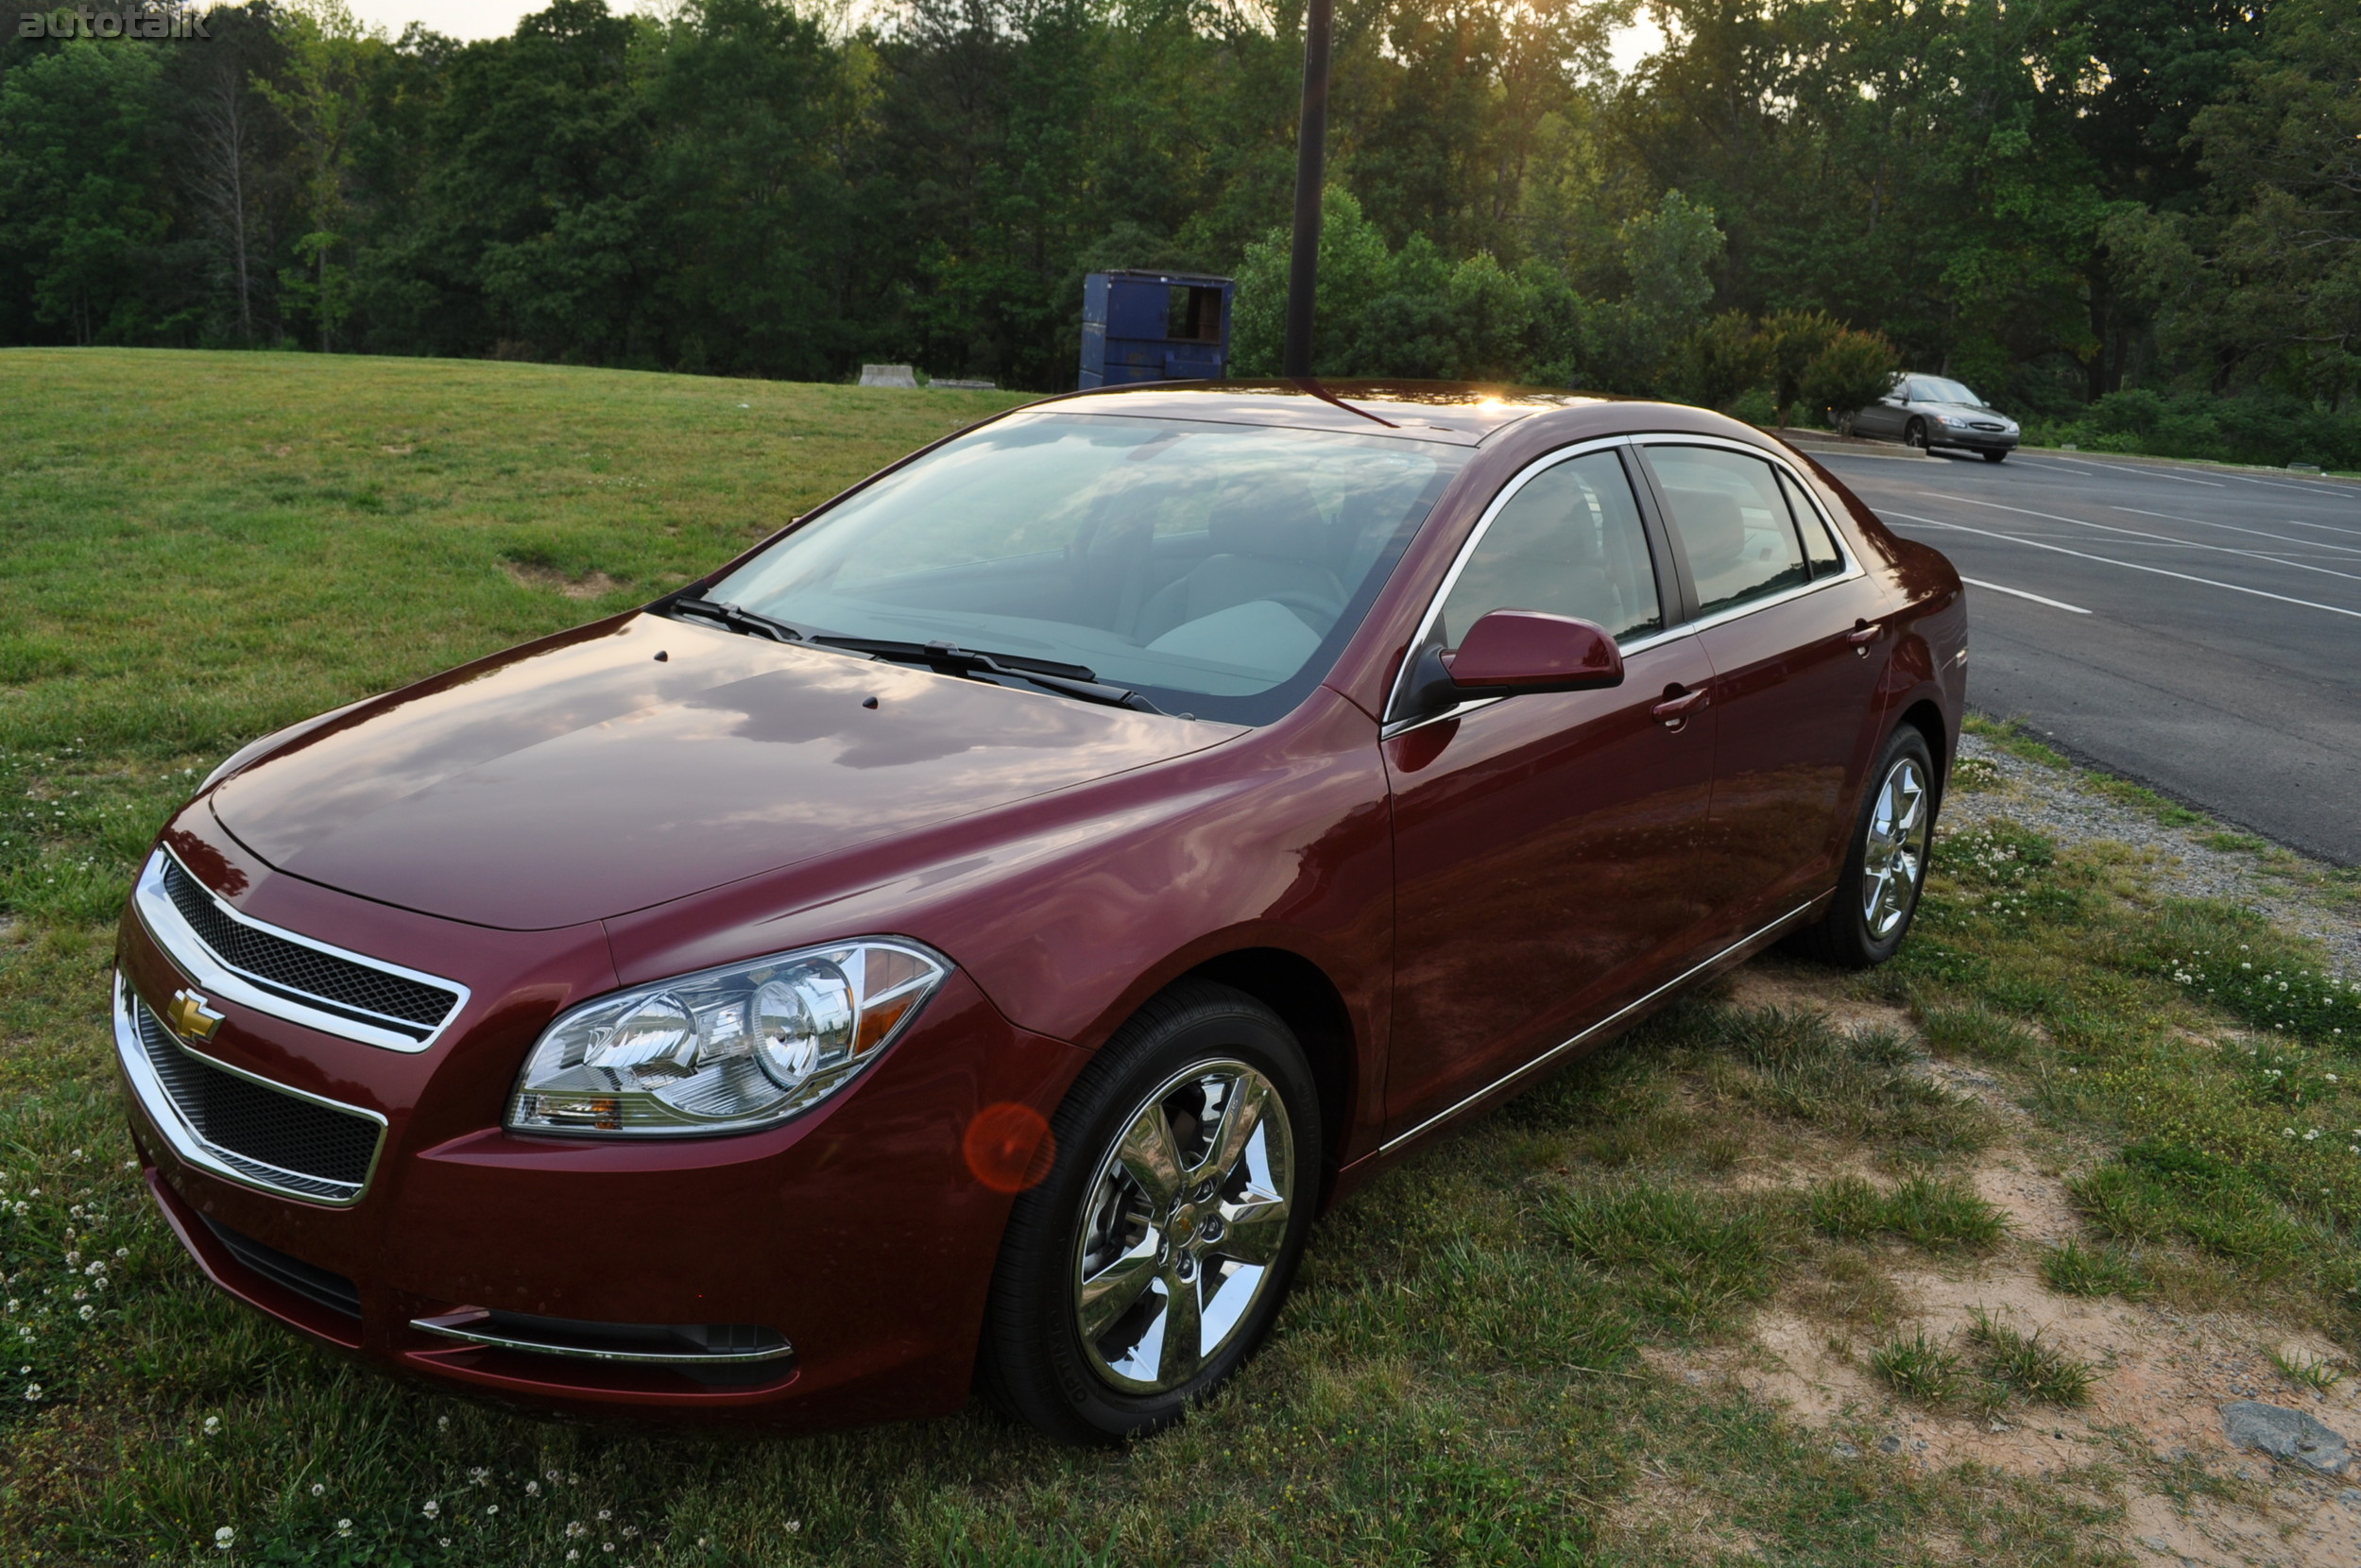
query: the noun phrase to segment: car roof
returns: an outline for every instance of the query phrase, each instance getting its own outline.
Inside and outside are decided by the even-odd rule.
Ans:
[[[1018,412],[1045,411],[1214,421],[1319,430],[1474,446],[1511,426],[1546,412],[1624,401],[1601,395],[1473,383],[1366,380],[1313,381],[1309,379],[1147,383],[1086,391],[1045,401]]]

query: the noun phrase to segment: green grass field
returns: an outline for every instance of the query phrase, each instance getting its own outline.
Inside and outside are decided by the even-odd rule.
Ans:
[[[178,1249],[129,1170],[103,1027],[111,918],[155,827],[220,755],[273,726],[647,596],[718,563],[799,509],[921,441],[1015,400],[497,365],[131,351],[7,351],[0,364],[0,1553],[9,1563],[626,1564],[956,1563],[2119,1562],[2127,1487],[2178,1485],[2130,1446],[2043,1478],[1969,1465],[1930,1472],[1876,1453],[1873,1409],[1814,1429],[1724,1379],[1671,1370],[1740,1348],[1759,1312],[1799,1313],[1906,1402],[1997,1413],[2076,1403],[2095,1372],[1999,1324],[1947,1341],[1917,1334],[1891,1282],[1904,1268],[1977,1269],[2024,1250],[1966,1179],[2004,1143],[2070,1173],[2087,1236],[2039,1260],[2053,1290],[2251,1310],[2361,1346],[2361,1157],[2291,1129],[2361,1127],[2361,1098],[2343,1081],[2361,1043],[2361,997],[2317,978],[2318,958],[2237,909],[2159,901],[2125,861],[2000,829],[1955,839],[1905,960],[1860,981],[1767,961],[1771,974],[1836,1009],[1901,1006],[1908,1024],[1845,1029],[1815,1011],[1704,998],[1682,1007],[1385,1178],[1323,1223],[1275,1341],[1232,1389],[1174,1432],[1119,1452],[1057,1450],[975,1406],[955,1419],[796,1440],[550,1423],[406,1386],[312,1347],[215,1295]],[[1983,1072],[2029,1115],[2022,1128],[1928,1078],[1928,1052]]]

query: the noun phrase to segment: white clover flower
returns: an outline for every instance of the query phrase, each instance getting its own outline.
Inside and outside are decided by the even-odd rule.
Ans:
[[[217,1434],[221,1428],[221,1421],[217,1415],[209,1415],[204,1421],[202,1430],[204,1436],[210,1437]]]
[[[24,1392],[24,1399],[29,1402],[39,1400],[43,1392],[42,1386],[37,1383],[32,1383],[27,1385]]]
[[[496,1504],[486,1506],[484,1511],[487,1516],[497,1515],[500,1507]]]
[[[340,1537],[350,1537],[352,1527],[352,1521],[349,1518],[340,1518],[336,1523],[336,1534]]]
[[[95,1309],[94,1305],[85,1304],[78,1309],[77,1315],[79,1319],[86,1321],[91,1320],[94,1316]]]
[[[539,1481],[527,1481],[524,1488],[525,1494],[529,1496],[539,1496],[540,1492],[540,1487]]]
[[[324,1483],[315,1481],[310,1488],[310,1494],[317,1497],[323,1496],[326,1490]]]
[[[215,1530],[214,1540],[216,1548],[226,1552],[232,1548],[235,1539],[234,1527],[224,1525]]]
[[[431,1499],[423,1504],[421,1510],[425,1518],[432,1519],[438,1517],[440,1510],[438,1501]]]

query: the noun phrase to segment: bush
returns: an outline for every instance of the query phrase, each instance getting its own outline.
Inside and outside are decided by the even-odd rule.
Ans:
[[[1902,366],[1901,356],[1893,344],[1881,333],[1840,329],[1801,372],[1799,386],[1803,400],[1821,412],[1840,431],[1849,431],[1855,412],[1882,397]]]
[[[2041,444],[2074,444],[2089,450],[2281,467],[2299,462],[2332,469],[2361,469],[2361,409],[2337,412],[2284,393],[2260,389],[2227,397],[2195,391],[2167,396],[2147,388],[2129,388],[2106,395],[2068,419],[2032,423],[2027,437]]]

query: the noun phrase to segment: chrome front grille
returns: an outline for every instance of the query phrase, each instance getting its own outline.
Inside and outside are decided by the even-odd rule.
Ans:
[[[134,891],[133,903],[145,928],[180,968],[204,992],[273,1015],[372,1046],[408,1052],[425,1049],[466,1004],[467,987],[257,921],[234,910],[212,893],[166,849],[153,853]]]
[[[432,1030],[443,1023],[459,999],[454,993],[294,942],[251,923],[240,923],[176,861],[167,856],[163,871],[164,892],[195,934],[220,961],[254,978],[281,985],[309,999],[330,1001]]]
[[[351,1205],[365,1192],[382,1145],[386,1122],[377,1114],[312,1096],[231,1068],[184,1047],[118,976],[115,1000],[117,1047],[123,1065],[150,1118],[183,1158],[220,1176],[281,1194],[335,1206]]]

